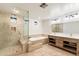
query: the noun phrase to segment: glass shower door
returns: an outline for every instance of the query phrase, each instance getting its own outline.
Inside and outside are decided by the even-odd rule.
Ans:
[[[29,10],[26,15],[24,17],[24,37],[25,35],[28,39],[29,33]]]
[[[29,11],[27,11],[26,15],[24,17],[24,40],[27,42],[25,48],[26,46],[26,50],[28,53],[28,47],[29,49],[28,45],[29,39]]]

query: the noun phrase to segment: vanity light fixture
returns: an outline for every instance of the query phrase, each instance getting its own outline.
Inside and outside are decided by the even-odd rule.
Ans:
[[[70,17],[74,17],[74,15],[70,15]]]
[[[67,14],[65,14],[62,16],[53,18],[53,19],[51,20],[56,21],[60,19],[60,17],[66,20],[70,20],[74,18],[77,16],[79,16],[79,12],[75,11],[77,12],[71,12]],[[76,19],[74,19],[74,20],[75,20]]]

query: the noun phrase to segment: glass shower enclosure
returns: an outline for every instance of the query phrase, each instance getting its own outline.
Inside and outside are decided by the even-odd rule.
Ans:
[[[25,44],[26,50],[28,53],[28,48],[29,48],[28,44],[29,40],[29,11],[27,11],[26,15],[24,17],[24,31],[23,29],[24,33],[23,31],[24,35],[24,39],[26,42],[26,46]]]

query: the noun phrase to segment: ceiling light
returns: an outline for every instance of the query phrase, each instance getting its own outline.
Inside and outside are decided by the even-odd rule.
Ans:
[[[42,3],[40,6],[40,7],[45,8],[48,6],[46,3]]]

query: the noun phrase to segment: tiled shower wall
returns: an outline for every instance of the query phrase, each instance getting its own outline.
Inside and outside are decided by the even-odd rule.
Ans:
[[[11,14],[8,14],[0,13],[0,51],[3,50],[3,52],[6,48],[14,46],[12,47],[16,46],[20,45],[19,44],[18,40],[21,39],[23,39],[23,18],[21,16],[17,16],[17,23],[15,24],[16,28],[16,32],[12,31],[11,28],[12,24],[11,26],[10,18]],[[2,53],[5,55],[5,52]],[[17,48],[15,50],[18,48],[14,47]],[[14,50],[13,51],[14,53]],[[8,53],[9,53],[9,52],[8,51]]]

